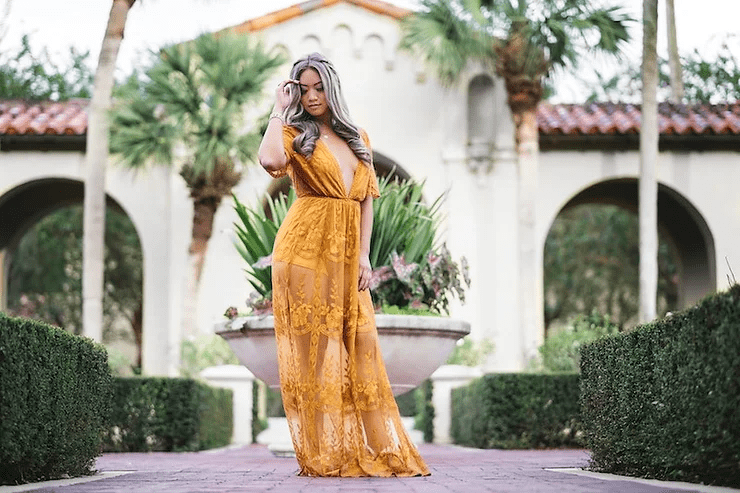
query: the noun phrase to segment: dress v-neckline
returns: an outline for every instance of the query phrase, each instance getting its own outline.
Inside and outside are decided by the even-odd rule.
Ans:
[[[348,197],[353,187],[359,165],[361,164],[359,159],[357,160],[357,164],[353,171],[351,183],[348,187],[344,180],[344,175],[339,160],[326,142],[320,138],[318,140],[323,144],[327,151],[331,156],[333,160],[336,165],[336,169],[339,174],[340,181],[344,189],[345,195]]]

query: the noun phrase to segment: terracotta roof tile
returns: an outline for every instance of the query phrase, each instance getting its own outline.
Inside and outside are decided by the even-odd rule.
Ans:
[[[638,134],[641,122],[640,106],[631,104],[593,103],[580,105],[541,103],[537,111],[537,118],[540,134],[553,136],[566,135],[613,135]],[[87,128],[87,100],[76,100],[60,103],[53,102],[33,103],[0,100],[0,135],[85,135]],[[708,105],[683,105],[659,104],[659,126],[662,134],[683,136],[698,135],[740,135],[740,102],[730,104]]]
[[[262,30],[300,16],[315,10],[340,3],[347,3],[355,5],[377,13],[397,19],[403,18],[411,13],[411,11],[380,0],[308,0],[280,10],[250,20],[229,29],[237,33],[253,32]]]
[[[0,101],[0,135],[42,135],[46,134],[59,135],[85,135],[87,128],[87,115],[85,110],[89,104],[89,100],[73,100],[65,103],[51,102],[29,103],[21,101]]]
[[[562,104],[557,105],[542,102],[537,109],[537,117],[540,133],[544,135],[603,135],[638,134],[641,124],[641,113],[639,105],[618,103]],[[740,135],[740,102],[735,103],[712,105],[705,104],[693,105],[663,103],[659,104],[659,125],[660,133],[666,135]]]

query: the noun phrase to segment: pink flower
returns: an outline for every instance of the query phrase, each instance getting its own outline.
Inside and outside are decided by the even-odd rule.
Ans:
[[[437,255],[431,252],[428,255],[428,262],[431,268],[434,269],[438,266],[442,259],[441,255]]]
[[[251,266],[256,269],[261,269],[266,268],[272,266],[272,254],[270,254],[270,255],[262,257],[261,257]]]
[[[391,257],[393,270],[394,270],[398,279],[403,282],[407,284],[411,282],[411,275],[418,266],[418,264],[414,263],[406,264],[403,255],[399,256],[394,252]]]
[[[235,319],[238,315],[238,310],[235,306],[231,306],[226,309],[224,316],[231,320]]]
[[[372,271],[372,275],[370,280],[370,284],[369,289],[374,290],[378,288],[381,284],[388,280],[392,278],[394,274],[393,270],[388,266],[383,266],[379,268]]]

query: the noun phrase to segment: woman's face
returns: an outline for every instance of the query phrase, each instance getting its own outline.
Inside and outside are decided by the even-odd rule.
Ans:
[[[324,116],[329,112],[329,108],[327,102],[322,81],[317,71],[312,68],[308,68],[301,73],[299,78],[301,95],[301,104],[306,111],[315,118],[320,118]]]

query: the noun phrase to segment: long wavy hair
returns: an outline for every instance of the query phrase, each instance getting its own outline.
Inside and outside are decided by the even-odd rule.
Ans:
[[[319,75],[324,89],[328,106],[331,112],[331,127],[339,136],[345,140],[350,148],[359,159],[368,166],[372,166],[372,156],[364,142],[357,126],[352,122],[344,99],[342,95],[339,77],[332,63],[325,57],[318,53],[311,53],[295,62],[290,73],[290,79],[298,80],[303,72],[309,68],[315,69]],[[284,113],[286,123],[298,129],[299,133],[294,139],[292,144],[295,151],[307,158],[311,157],[315,149],[316,142],[320,135],[318,123],[303,107],[301,103],[301,91],[299,86],[295,84],[289,84],[289,91],[291,101]]]

